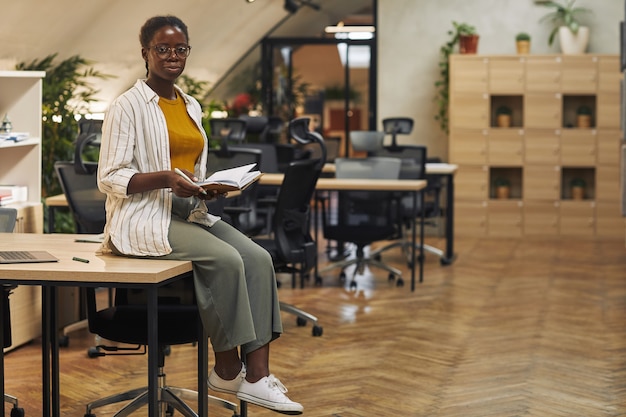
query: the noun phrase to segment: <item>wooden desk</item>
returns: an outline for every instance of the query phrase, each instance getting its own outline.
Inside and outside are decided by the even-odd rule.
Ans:
[[[60,417],[59,390],[59,373],[58,340],[56,318],[56,290],[58,286],[104,287],[122,287],[145,288],[148,298],[148,360],[149,416],[155,417],[159,415],[157,394],[158,382],[158,326],[157,291],[159,287],[179,278],[192,270],[191,262],[187,261],[134,259],[112,255],[99,256],[95,254],[98,244],[74,242],[78,239],[83,239],[90,235],[2,233],[0,239],[0,250],[45,250],[59,258],[59,262],[52,263],[8,264],[0,265],[0,284],[25,285],[35,285],[42,286],[43,299],[42,304],[43,323],[42,328],[42,376],[44,417]],[[208,337],[202,337],[198,344],[198,363],[199,415],[207,416]],[[0,394],[4,394],[4,355],[0,348]],[[0,296],[0,323],[3,323],[4,299]],[[89,260],[89,263],[73,261],[74,256]],[[0,346],[3,346],[3,332],[0,331]],[[4,417],[4,407],[1,407],[0,417]]]
[[[441,265],[449,265],[453,263],[456,258],[454,251],[454,176],[458,169],[458,165],[445,163],[426,163],[426,174],[440,176],[445,179],[446,197],[445,228],[445,234],[446,246],[444,251],[437,249],[431,252],[436,253],[440,258]],[[336,169],[334,163],[326,163],[323,168],[323,173],[331,175],[335,175]]]

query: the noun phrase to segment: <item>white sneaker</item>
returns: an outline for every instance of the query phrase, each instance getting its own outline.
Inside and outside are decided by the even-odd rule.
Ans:
[[[295,415],[303,414],[303,406],[299,403],[292,401],[285,395],[287,388],[272,374],[254,383],[251,383],[244,379],[237,394],[237,398],[284,414]]]
[[[211,371],[208,378],[208,384],[209,388],[215,391],[234,395],[238,393],[240,387],[245,378],[246,374],[246,369],[245,364],[242,363],[242,367],[238,375],[234,379],[230,380],[225,380],[218,376],[214,368]]]

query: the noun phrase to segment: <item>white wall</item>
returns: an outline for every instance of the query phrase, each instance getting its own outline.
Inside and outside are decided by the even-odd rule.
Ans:
[[[551,26],[547,23],[539,23],[539,19],[551,10],[528,0],[378,0],[378,20],[377,33],[379,45],[378,70],[378,121],[386,117],[401,116],[412,117],[415,121],[414,133],[403,142],[428,145],[430,156],[439,156],[447,161],[447,138],[434,119],[436,109],[434,84],[438,77],[439,48],[450,38],[446,31],[452,29],[452,21],[468,23],[476,27],[480,37],[478,54],[515,54],[515,35],[519,32],[528,32],[532,38],[531,54],[559,53],[558,41],[550,48],[547,41]],[[591,28],[591,38],[588,52],[619,54],[619,24],[624,18],[624,0],[579,0],[575,5],[592,9],[593,13],[581,20]]]

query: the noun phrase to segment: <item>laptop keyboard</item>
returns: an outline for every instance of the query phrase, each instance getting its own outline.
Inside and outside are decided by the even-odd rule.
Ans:
[[[21,251],[4,251],[0,253],[0,257],[5,259],[8,260],[31,260],[36,258],[31,254],[27,252]]]

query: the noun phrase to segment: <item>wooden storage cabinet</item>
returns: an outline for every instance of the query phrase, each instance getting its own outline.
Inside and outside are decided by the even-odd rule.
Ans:
[[[28,186],[27,201],[6,205],[18,209],[15,232],[43,233],[43,209],[41,201],[41,165],[42,103],[42,82],[45,72],[39,71],[0,71],[0,119],[7,115],[11,122],[13,132],[28,132],[29,138],[19,142],[6,141],[0,142],[0,184]],[[4,350],[11,349],[28,342],[41,334],[41,291],[39,287],[23,286],[15,289],[10,297],[12,328],[12,346]]]
[[[501,56],[455,55],[451,57],[449,162],[460,165],[456,177],[456,232],[460,235],[622,237],[624,232],[624,220],[621,215],[619,174],[620,160],[620,86],[619,55],[588,54],[577,56],[555,55]],[[496,200],[492,182],[496,176],[508,178],[512,186],[509,200]],[[513,116],[511,128],[500,128],[494,123],[496,108],[503,105],[511,107]],[[579,123],[578,112],[583,105],[591,110],[591,124]],[[585,196],[580,201],[570,186],[576,182],[585,182]]]

